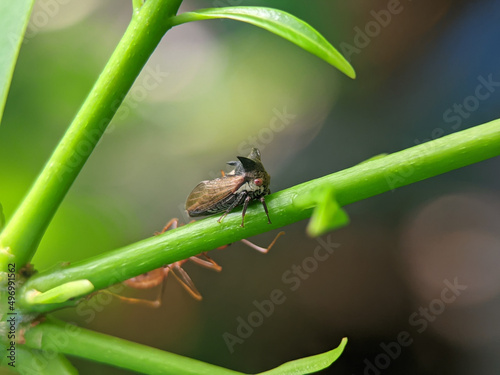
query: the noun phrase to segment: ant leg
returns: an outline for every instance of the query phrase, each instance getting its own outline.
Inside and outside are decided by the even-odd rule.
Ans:
[[[280,236],[285,234],[285,232],[284,231],[280,231],[268,247],[266,248],[261,247],[245,239],[243,239],[240,241],[253,249],[254,249],[260,252],[265,253],[266,253],[273,247],[277,240]]]
[[[129,287],[136,289],[149,289],[154,287],[162,283],[163,279],[166,277],[165,270],[169,270],[162,267],[156,269],[126,280],[123,283]]]
[[[105,293],[113,296],[119,299],[124,302],[134,304],[142,304],[153,308],[157,308],[161,306],[161,301],[164,288],[164,284],[165,282],[163,281],[160,286],[158,294],[155,300],[151,301],[151,300],[142,299],[129,297],[125,297],[111,292],[107,290],[102,290],[98,292],[100,293]]]
[[[174,264],[169,266],[172,274],[176,279],[192,297],[199,301],[203,298],[200,293],[195,286],[193,282],[185,270],[178,264]],[[181,275],[177,275],[176,273],[177,272]]]
[[[211,258],[205,253],[201,253],[200,255],[196,256],[190,257],[190,260],[206,268],[219,272],[222,270],[222,267],[219,265]],[[202,259],[201,257],[202,256],[206,259]]]
[[[179,219],[177,218],[172,218],[165,226],[160,232],[156,232],[153,234],[157,235],[161,234],[165,232],[169,229],[172,228],[172,229],[176,229],[178,226]]]

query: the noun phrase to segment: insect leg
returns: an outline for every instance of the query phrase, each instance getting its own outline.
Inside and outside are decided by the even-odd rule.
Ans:
[[[190,257],[190,260],[206,268],[214,270],[218,272],[222,270],[222,267],[219,265],[211,258],[205,253],[201,253],[200,255],[196,256]],[[201,257],[202,255],[204,258],[203,260]]]
[[[149,289],[154,287],[160,284],[166,276],[165,271],[168,271],[168,268],[164,269],[165,268],[161,267],[137,276],[124,281],[124,284],[132,288],[137,289]]]
[[[261,202],[264,208],[266,214],[268,218],[268,223],[271,224],[271,221],[269,215],[267,206],[265,202],[265,198],[263,195],[260,199]]]
[[[248,194],[245,192],[243,192],[235,198],[233,202],[223,215],[218,219],[219,224],[225,216],[229,213],[237,206],[240,204],[241,204],[242,198],[246,196]]]
[[[177,218],[172,218],[165,226],[160,232],[156,232],[153,234],[157,235],[161,234],[165,232],[169,229],[172,228],[172,229],[176,229],[178,226],[179,219]]]
[[[243,239],[240,241],[253,249],[254,249],[260,252],[265,253],[266,253],[273,247],[277,240],[280,236],[285,234],[285,232],[284,231],[280,231],[268,247],[266,248],[261,247],[245,239]]]
[[[136,304],[142,304],[150,307],[157,308],[161,306],[161,301],[164,288],[165,280],[163,280],[160,285],[161,285],[159,289],[157,297],[153,301],[144,299],[128,297],[122,296],[118,294],[111,292],[107,290],[102,290],[97,293],[105,293],[113,296],[127,303]]]
[[[249,196],[247,196],[244,202],[244,204],[242,212],[242,220],[241,227],[244,227],[244,219],[248,205],[250,201],[251,197]]]
[[[173,264],[169,266],[171,273],[176,279],[185,289],[191,296],[197,300],[201,300],[202,296],[195,286],[193,282],[185,270],[178,264]],[[176,274],[179,273],[179,275]]]
[[[218,223],[220,223],[225,216],[228,216],[226,215],[230,212],[228,211],[227,211],[218,219]]]

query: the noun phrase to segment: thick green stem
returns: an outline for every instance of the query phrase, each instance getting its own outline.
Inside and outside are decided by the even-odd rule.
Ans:
[[[292,187],[266,197],[271,216],[272,224],[268,224],[260,203],[251,205],[248,209],[244,228],[240,228],[241,214],[237,212],[230,214],[219,224],[214,216],[202,220],[84,261],[65,267],[37,274],[30,278],[24,286],[20,302],[29,311],[47,311],[69,304],[35,304],[27,302],[25,296],[36,291],[44,292],[65,283],[83,279],[88,279],[96,289],[104,288],[155,268],[261,233],[285,226],[309,217],[315,204],[314,191],[329,186],[334,186],[338,202],[342,206],[471,164],[500,155],[500,119],[389,155],[365,162],[345,170]]]
[[[57,352],[80,357],[147,374],[182,375],[236,375],[241,373],[164,351],[111,336],[81,328],[73,325],[52,319],[50,319],[28,330],[25,334],[25,345],[30,348],[43,350],[49,353]]]
[[[47,227],[61,202],[104,132],[119,106],[146,62],[167,30],[171,27],[171,20],[177,11],[182,0],[148,0],[140,9],[136,11],[127,30],[73,122],[28,194],[0,236],[0,270],[6,270],[6,263],[17,263],[18,270],[30,261]]]

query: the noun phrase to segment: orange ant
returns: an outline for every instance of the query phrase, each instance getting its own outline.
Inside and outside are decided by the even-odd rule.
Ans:
[[[193,256],[153,270],[124,281],[124,284],[135,289],[149,289],[161,285],[158,295],[154,301],[135,298],[124,297],[107,291],[105,292],[115,296],[121,300],[131,303],[141,303],[156,308],[161,306],[161,299],[166,278],[170,273],[194,299],[199,301],[203,298],[188,274],[181,266],[189,260],[206,268],[219,272],[221,271],[222,267],[209,257],[205,251],[197,256]],[[273,246],[277,240],[285,232],[279,232],[278,234],[267,248],[260,247],[245,239],[240,240],[246,245],[262,253],[267,253]],[[179,220],[173,217],[165,226],[161,232],[155,232],[155,236],[161,234],[170,229],[177,229]],[[218,249],[223,249],[230,245],[230,244],[219,247]]]

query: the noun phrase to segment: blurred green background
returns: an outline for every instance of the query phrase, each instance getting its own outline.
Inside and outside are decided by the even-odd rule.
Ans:
[[[235,155],[245,155],[252,146],[261,148],[263,162],[272,177],[272,192],[352,166],[375,155],[395,151],[500,117],[500,1],[312,1],[308,2],[223,0],[209,1],[185,1],[180,11],[216,6],[261,5],[283,9],[310,23],[347,56],[359,75],[353,82],[330,66],[288,42],[253,26],[225,20],[185,24],[170,31],[157,49],[57,213],[33,261],[39,271],[62,262],[74,262],[150,236],[174,216],[187,223],[183,207],[187,195],[199,181],[215,177]],[[220,274],[189,264],[185,267],[205,299],[196,303],[172,278],[168,280],[161,309],[125,304],[102,294],[74,309],[57,312],[57,316],[85,327],[244,372],[259,372],[296,358],[319,353],[336,347],[344,335],[350,337],[346,352],[325,374],[496,374],[500,372],[500,272],[500,173],[500,159],[496,158],[346,207],[352,224],[322,238],[339,245],[332,256],[309,269],[294,291],[284,276],[312,256],[319,242],[305,236],[306,221],[291,226],[268,255],[262,255],[239,243],[210,255],[224,268]],[[9,219],[60,139],[127,26],[131,11],[131,2],[115,0],[59,1],[39,0],[36,5],[18,63],[0,132],[0,201]],[[274,289],[282,290],[286,299],[245,338],[229,350],[223,334],[237,335],[237,326],[258,311],[254,303],[267,300]],[[82,374],[125,374],[130,372],[71,358]],[[412,344],[392,352],[393,359],[383,350],[407,331]],[[446,280],[467,286],[451,302]],[[123,294],[153,298],[155,292],[123,290]],[[270,243],[276,232],[251,239],[260,245]]]

